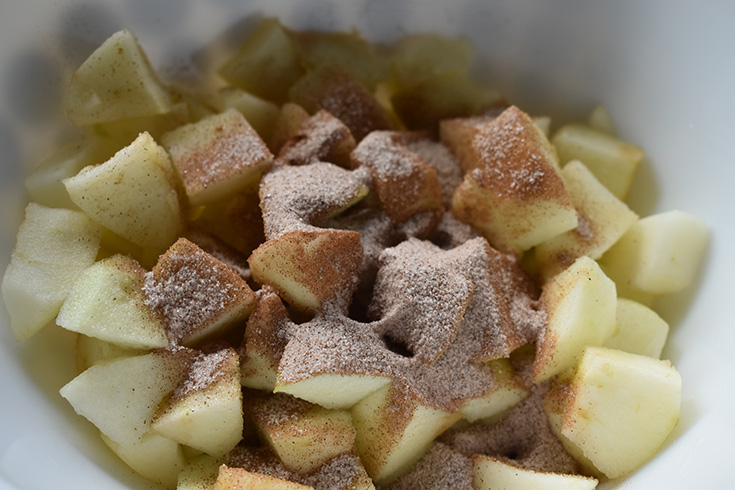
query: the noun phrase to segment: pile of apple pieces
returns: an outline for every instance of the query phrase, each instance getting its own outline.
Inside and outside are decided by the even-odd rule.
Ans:
[[[84,372],[63,388],[62,395],[101,430],[104,441],[136,471],[171,488],[321,487],[336,474],[346,475],[344,488],[409,485],[413,474],[430,464],[432,441],[460,419],[493,423],[532,392],[531,381],[544,386],[543,406],[551,429],[588,474],[611,479],[634,470],[656,452],[678,419],[680,380],[671,365],[658,359],[669,328],[648,306],[655,296],[679,291],[691,283],[706,242],[704,226],[695,218],[677,211],[640,219],[622,203],[642,153],[604,131],[604,115],[595,115],[594,126],[565,126],[549,141],[541,125],[514,107],[474,117],[446,118],[480,112],[498,101],[458,75],[454,63],[466,56],[430,57],[431,75],[414,51],[432,53],[436,38],[403,44],[394,59],[401,83],[365,80],[364,60],[334,40],[341,36],[290,32],[266,20],[221,71],[233,87],[221,89],[218,111],[192,96],[162,87],[130,33],[113,35],[76,73],[69,92],[69,116],[75,123],[93,128],[94,136],[66,148],[29,178],[30,203],[2,289],[16,336],[25,340],[51,320],[80,334],[78,359]],[[520,337],[500,354],[477,364],[496,381],[482,396],[459,401],[455,410],[442,410],[424,396],[405,396],[386,370],[354,372],[337,358],[326,370],[287,361],[300,331],[329,327],[326,317],[357,333],[365,322],[349,319],[352,300],[380,280],[381,264],[414,246],[444,257],[463,247],[489,251],[488,242],[511,264],[523,263],[543,287],[538,303],[547,320],[532,339]],[[595,487],[595,479],[539,472],[499,454],[490,456],[458,454],[476,488],[521,484]],[[427,339],[408,337],[389,347],[385,335],[383,355],[432,366],[449,346],[423,350],[414,345]],[[536,351],[528,377],[507,360],[512,351],[533,340]],[[340,66],[315,62],[331,43],[350,53]],[[258,45],[277,53],[269,75],[258,69]],[[402,172],[387,172],[375,149],[398,155]],[[436,163],[432,156],[450,148],[458,161],[454,171]],[[412,129],[435,130],[441,144],[424,134],[391,132],[397,121]],[[309,197],[309,178],[336,192]],[[266,447],[235,446],[256,434]],[[387,297],[381,314],[406,305]],[[116,68],[118,87],[103,75],[111,66]],[[275,192],[284,178],[296,194]],[[455,222],[453,215],[481,232],[485,238]],[[368,331],[375,333],[387,323],[381,316]],[[253,280],[264,286],[253,294]]]

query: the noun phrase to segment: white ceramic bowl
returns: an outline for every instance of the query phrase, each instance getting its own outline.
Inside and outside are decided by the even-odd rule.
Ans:
[[[428,31],[469,37],[478,48],[477,69],[512,100],[532,113],[550,113],[557,122],[582,117],[597,102],[607,105],[623,137],[645,147],[650,161],[643,167],[632,201],[641,214],[678,208],[703,217],[712,229],[712,240],[699,282],[692,290],[662,302],[661,310],[673,328],[665,356],[672,359],[682,374],[684,386],[681,422],[659,456],[624,481],[610,483],[604,487],[650,489],[735,488],[735,474],[730,467],[734,453],[735,341],[733,278],[735,274],[735,94],[735,3],[724,1],[603,1],[385,0],[337,1],[239,0],[123,0],[85,1],[3,0],[0,12],[0,271],[7,264],[26,200],[22,177],[60,141],[61,95],[70,72],[108,35],[124,26],[134,32],[164,77],[191,80],[203,69],[204,49],[214,41],[237,43],[261,16],[279,16],[286,25],[299,29],[358,29],[371,40],[392,40],[408,32]],[[143,482],[114,461],[95,434],[58,395],[58,389],[75,375],[68,336],[49,328],[24,345],[17,345],[7,327],[7,314],[1,310],[0,324],[0,489],[93,489],[147,488]]]

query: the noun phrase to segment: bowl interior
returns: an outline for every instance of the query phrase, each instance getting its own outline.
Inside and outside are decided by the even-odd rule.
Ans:
[[[106,0],[98,2],[25,0],[3,3],[0,27],[4,43],[0,44],[0,268],[5,269],[27,198],[22,184],[24,176],[63,139],[61,99],[66,81],[76,66],[111,33],[122,28],[132,29],[165,79],[193,85],[216,61],[218,54],[237,45],[256,22],[264,16],[275,16],[294,29],[346,30],[354,27],[370,40],[388,42],[412,31],[467,36],[476,45],[476,71],[529,113],[552,115],[554,123],[583,118],[595,104],[606,104],[622,137],[642,146],[648,154],[630,200],[640,215],[677,208],[703,217],[711,227],[711,245],[696,287],[661,301],[657,308],[673,327],[665,354],[682,373],[684,388],[681,422],[659,456],[625,481],[606,484],[604,488],[724,488],[735,481],[728,468],[735,425],[730,413],[735,397],[731,375],[735,370],[731,349],[735,342],[730,310],[733,298],[730,279],[735,271],[735,259],[727,244],[735,242],[734,150],[735,66],[721,54],[735,47],[735,4],[723,2],[624,1],[620,2],[447,0],[279,1]],[[145,488],[150,486],[118,464],[103,447],[90,425],[81,421],[58,395],[58,389],[75,375],[70,335],[49,328],[23,345],[15,344],[4,308],[0,307],[0,478],[0,489]]]

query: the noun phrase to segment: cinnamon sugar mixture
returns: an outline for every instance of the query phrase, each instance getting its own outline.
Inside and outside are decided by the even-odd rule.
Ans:
[[[408,421],[417,405],[455,413],[469,400],[478,399],[502,386],[500,378],[486,362],[509,357],[513,351],[536,340],[547,318],[538,303],[539,290],[513,257],[498,252],[470,226],[460,222],[441,208],[451,206],[452,192],[464,179],[458,160],[445,146],[421,133],[370,132],[351,153],[352,171],[322,160],[340,143],[349,142],[339,121],[324,111],[304,123],[300,132],[286,144],[275,167],[263,176],[260,186],[260,203],[267,243],[273,243],[293,231],[317,231],[335,237],[344,230],[359,231],[361,244],[349,273],[359,264],[360,282],[349,313],[336,299],[346,292],[335,291],[312,316],[295,322],[279,295],[279,284],[265,284],[257,296],[258,305],[249,320],[241,350],[244,376],[258,375],[257,358],[265,362],[284,386],[324,375],[352,375],[384,378],[393,381],[385,417]],[[472,454],[490,454],[529,468],[573,472],[580,470],[547,428],[539,387],[496,425],[477,424],[451,430],[408,473],[386,488],[471,488]],[[205,263],[212,273],[202,274],[202,256],[171,248],[148,277],[145,288],[149,303],[162,311],[173,339],[188,339],[189,331],[232,308],[234,283],[224,281],[221,269],[230,269],[215,259]],[[325,489],[347,488],[344,483],[368,478],[356,454],[341,454],[310,475],[295,474],[266,449],[240,446],[229,457],[228,464]],[[281,393],[266,399],[252,398],[251,417],[268,426],[293,426],[293,418],[309,411],[310,403]],[[494,119],[495,129],[478,133],[473,142],[492,152],[494,162],[502,162],[528,135],[515,129],[512,113],[504,123],[503,116]],[[200,389],[215,381],[226,350],[195,359],[189,379],[178,391]],[[535,187],[545,179],[543,174],[486,168],[502,185]],[[328,290],[325,278],[311,274],[309,286],[315,291]],[[267,376],[252,386],[268,386]],[[512,143],[495,142],[509,135]],[[523,154],[532,161],[541,155]],[[518,377],[519,386],[531,384]]]

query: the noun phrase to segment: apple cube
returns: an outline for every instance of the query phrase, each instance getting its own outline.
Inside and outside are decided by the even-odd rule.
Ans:
[[[545,401],[551,429],[559,437],[570,454],[582,462],[593,466],[587,469],[613,479],[626,475],[642,465],[657,453],[679,420],[681,397],[681,377],[670,362],[611,349],[588,346],[581,357],[570,380],[549,392]]]
[[[597,487],[598,479],[576,475],[542,472],[517,466],[490,456],[482,455],[473,455],[473,459],[474,490],[512,489],[517,490],[592,490]]]
[[[616,284],[616,288],[618,297],[632,300],[650,308],[653,308],[655,301],[661,295],[656,295],[635,289],[622,278],[620,276],[616,276],[616,269],[608,267],[601,259],[597,261],[598,263],[605,274],[612,279],[613,279]]]
[[[466,172],[478,167],[476,166],[481,163],[478,159],[473,157],[473,150],[472,145],[474,137],[481,132],[482,128],[493,121],[500,113],[496,111],[490,111],[481,115],[468,117],[448,118],[439,122],[439,135],[441,142],[448,146],[457,157],[462,168]]]
[[[254,281],[263,284],[268,284],[275,288],[286,301],[299,310],[315,312],[326,302],[335,302],[342,308],[346,308],[358,282],[357,272],[362,258],[362,247],[359,233],[354,231],[330,229],[315,229],[311,231],[298,230],[284,234],[275,239],[267,241],[255,250],[249,258],[249,262]]]
[[[126,357],[131,357],[146,354],[142,349],[130,349],[95,338],[80,334],[77,336],[76,345],[76,363],[79,374],[95,364],[102,364],[114,360]]]
[[[161,84],[135,37],[126,29],[112,35],[99,47],[90,56],[77,70],[72,76],[67,92],[66,99],[67,115],[74,124],[87,125],[108,121],[167,113],[171,108],[171,99],[167,91]]]
[[[222,462],[218,459],[207,454],[203,454],[189,460],[184,468],[179,472],[177,481],[176,490],[211,490],[216,482]]]
[[[408,129],[415,130],[429,130],[432,135],[436,133],[441,120],[451,118],[474,115],[499,105],[505,105],[505,101],[498,92],[475,81],[466,73],[455,71],[452,71],[436,75],[405,87],[393,94],[390,100],[395,112]]]
[[[603,345],[615,332],[615,317],[617,300],[615,285],[602,271],[596,262],[588,257],[584,256],[579,258],[569,267],[543,286],[541,301],[547,313],[547,322],[537,341],[533,380],[539,382],[546,380],[573,367],[585,347]]]
[[[229,198],[212,203],[204,207],[192,222],[192,226],[212,234],[248,257],[256,247],[265,242],[264,227],[257,188],[245,190]]]
[[[605,342],[604,346],[610,348],[655,358],[659,358],[665,344],[669,330],[669,325],[653,310],[637,302],[623,298],[618,298],[616,314],[616,328],[614,334]]]
[[[459,163],[458,159],[446,145],[431,138],[426,134],[419,135],[415,138],[406,138],[406,147],[409,151],[413,152],[423,159],[429,166],[435,170],[439,184],[444,209],[450,209],[454,192],[464,179],[464,172]],[[442,220],[447,216],[451,216],[451,213],[442,213]],[[465,227],[467,225],[459,225]]]
[[[367,396],[385,386],[392,380],[388,377],[363,374],[337,374],[326,373],[315,375],[311,377],[294,381],[283,381],[279,379],[276,383],[273,392],[286,393],[330,409],[348,409]]]
[[[485,393],[478,397],[467,399],[462,405],[460,409],[465,419],[471,422],[490,419],[504,413],[509,409],[517,404],[530,394],[529,388],[515,375],[512,365],[508,359],[498,359],[487,363],[494,375],[494,382]]]
[[[300,474],[308,474],[334,457],[352,450],[355,440],[355,431],[350,413],[343,410],[330,410],[285,394],[255,396],[248,400],[247,409],[250,416],[257,426],[258,432],[271,449],[275,452],[286,467]]]
[[[543,277],[549,279],[570,265],[577,258],[584,255],[597,260],[637,221],[638,216],[602,185],[588,169],[580,161],[571,161],[562,169],[561,174],[566,188],[578,214],[578,227],[556,236],[538,245],[535,250],[537,264]]]
[[[348,71],[336,63],[321,64],[305,75],[293,85],[289,91],[290,99],[301,106],[312,114],[321,109],[325,110],[340,120],[349,128],[351,133],[358,142],[370,132],[376,130],[390,129],[393,125],[390,116],[367,88]]]
[[[150,134],[157,142],[163,134],[174,129],[183,124],[189,123],[194,119],[190,112],[188,105],[183,102],[176,102],[168,113],[150,116],[125,119],[96,124],[94,127],[94,133],[105,137],[117,142],[119,146],[124,146],[135,140],[140,133],[146,132]]]
[[[230,108],[238,110],[245,118],[252,127],[265,142],[270,141],[277,121],[280,116],[281,111],[279,107],[274,103],[237,88],[228,86],[220,89],[218,93],[220,99],[225,108]]]
[[[408,145],[420,139],[422,135],[388,131],[374,131],[363,139],[352,153],[352,167],[365,166],[370,172],[373,186],[376,190],[380,202],[387,215],[396,223],[404,222],[410,217],[422,211],[440,211],[442,207],[442,195],[436,171],[422,158],[415,152],[409,150]]]
[[[25,218],[19,229],[16,244],[2,281],[2,294],[10,319],[10,325],[18,342],[31,337],[56,316],[73,284],[82,272],[93,263],[98,252],[102,229],[79,211],[48,208],[31,202],[25,209]]]
[[[120,147],[114,142],[107,138],[93,136],[63,146],[47,159],[26,178],[25,184],[32,201],[47,207],[77,209],[76,205],[72,202],[62,181],[77,174],[84,167],[101,163],[109,159]]]
[[[636,222],[600,260],[605,268],[616,283],[624,283],[628,288],[646,293],[657,295],[674,293],[683,290],[693,282],[704,256],[708,241],[708,232],[706,223],[699,218],[681,211],[669,211],[643,218]]]
[[[271,475],[305,485],[311,485],[318,490],[375,490],[372,481],[365,471],[358,456],[352,452],[342,453],[332,458],[308,474],[300,474],[288,469],[271,449],[266,446],[254,447],[239,445],[228,455],[228,464],[232,467],[236,467],[248,471]]]
[[[348,33],[307,31],[305,32],[293,32],[292,35],[299,55],[305,64],[312,68],[324,64],[339,64],[349,72],[369,89],[373,90],[379,82],[391,77],[390,63],[387,58],[376,52],[376,48],[354,31]]]
[[[131,468],[142,476],[167,488],[176,488],[179,472],[185,467],[186,463],[181,446],[176,442],[152,433],[146,433],[137,441],[125,444],[116,442],[101,432],[101,438],[112,451]]]
[[[120,359],[91,367],[72,380],[60,390],[60,395],[69,401],[77,413],[85,417],[112,440],[123,445],[129,445],[140,441],[141,437],[149,431],[151,421],[159,404],[165,396],[172,392],[186,376],[193,356],[193,351],[180,348],[172,350],[158,350],[146,355]]]
[[[219,73],[229,84],[247,91],[259,97],[279,103],[286,101],[289,88],[304,74],[304,70],[299,61],[297,53],[292,41],[286,29],[275,19],[268,18],[263,20],[243,43],[237,52],[219,69]]]
[[[181,180],[189,202],[193,206],[203,205],[227,197],[255,184],[263,173],[270,167],[273,157],[263,141],[241,113],[234,109],[230,109],[225,112],[208,117],[197,122],[185,125],[163,135],[161,140],[168,152]]]
[[[268,143],[269,148],[276,154],[278,153],[287,140],[288,140],[296,134],[304,122],[310,117],[308,112],[304,108],[297,104],[288,102],[282,105],[279,116],[275,123],[272,135]]]
[[[143,289],[146,271],[133,259],[127,256],[116,255],[94,264],[84,271],[77,280],[69,293],[57,317],[57,324],[66,329],[132,349],[148,349],[167,346],[169,342],[163,318],[147,304]]]
[[[507,109],[484,128],[473,140],[472,155],[477,163],[471,166],[476,168],[466,174],[464,181],[455,192],[452,210],[456,217],[482,231],[492,246],[506,253],[518,254],[554,236],[577,227],[577,214],[571,199],[557,170],[558,166],[553,148],[529,116],[513,106]]]
[[[548,139],[550,137],[550,133],[552,121],[550,116],[537,116],[533,118],[534,123],[541,131]]]
[[[249,267],[247,263],[247,256],[214,235],[196,228],[190,227],[182,238],[185,238],[216,259],[230,267],[236,274],[247,281],[250,277]]]
[[[152,432],[214,456],[221,456],[227,453],[242,439],[243,429],[242,396],[240,381],[239,355],[232,349],[224,349],[210,354],[199,354],[191,365],[187,377],[159,409],[152,422]]]
[[[278,155],[278,162],[290,165],[303,165],[320,161],[333,163],[342,167],[349,167],[351,151],[356,147],[355,140],[346,125],[326,111],[321,110],[302,123],[299,129],[282,147]]]
[[[205,338],[221,332],[246,319],[255,306],[255,294],[247,283],[230,267],[206,252],[185,238],[181,238],[161,256],[146,281],[144,290],[148,297],[147,302],[163,315],[170,341],[183,345],[193,345]]]
[[[609,134],[603,133],[583,125],[571,124],[561,128],[556,132],[551,140],[557,150],[560,161],[563,165],[572,160],[581,160],[604,186],[608,188],[618,199],[625,199],[629,190],[638,167],[644,156],[644,152],[640,147],[624,142]]]
[[[588,123],[589,127],[599,132],[614,136],[615,136],[617,132],[611,116],[607,109],[604,105],[599,105],[592,110],[588,118]]]
[[[327,162],[318,162],[307,165],[295,166],[281,166],[263,177],[260,187],[260,206],[262,210],[265,235],[268,240],[278,239],[283,234],[294,231],[316,232],[327,231],[316,227],[328,220],[340,214],[364,198],[368,192],[365,172],[347,170]]]
[[[268,475],[248,471],[241,468],[232,468],[221,464],[217,478],[212,490],[314,490],[314,487],[309,486]]]
[[[467,39],[461,38],[452,39],[444,36],[423,34],[405,37],[395,45],[393,55],[391,60],[393,68],[405,86],[409,86],[431,77],[451,72],[467,72],[473,51],[473,46]]]
[[[369,89],[373,90],[378,83],[391,77],[390,62],[386,57],[376,51],[375,46],[369,43],[356,32],[331,32],[304,31],[291,33],[300,57],[306,65],[312,68],[324,64],[339,64],[347,70]]]
[[[368,473],[378,485],[388,484],[407,471],[429,448],[433,440],[462,417],[461,412],[451,413],[422,404],[419,399],[399,389],[392,383],[371,394],[356,404],[351,410],[353,421],[356,431],[355,447]]]
[[[287,342],[287,330],[292,324],[287,310],[280,298],[270,286],[264,286],[258,293],[258,299],[254,310],[248,320],[242,344],[241,383],[245,387],[264,390],[272,392],[276,386],[276,381],[278,365]]]
[[[161,251],[172,243],[183,229],[183,224],[174,174],[169,157],[164,148],[158,145],[148,133],[142,133],[135,141],[115,154],[111,159],[100,165],[87,167],[75,176],[63,181],[72,201],[92,219],[139,246]]]

